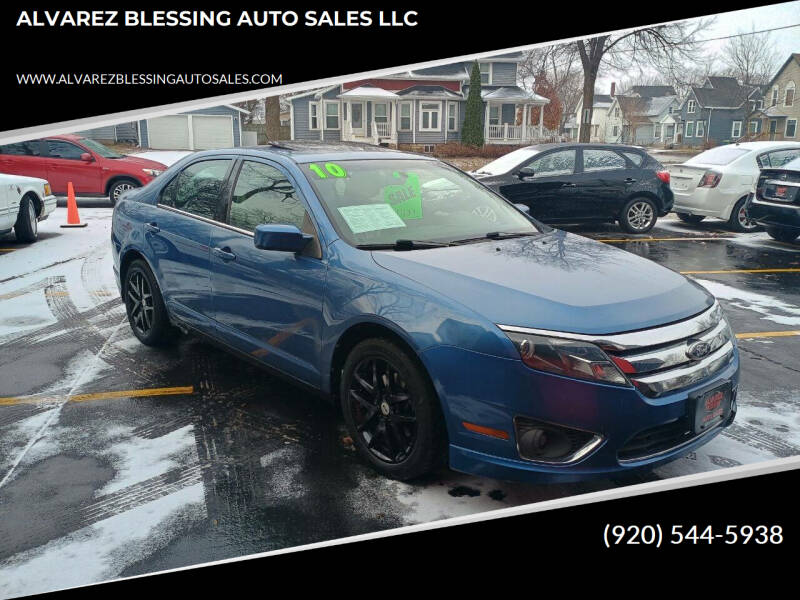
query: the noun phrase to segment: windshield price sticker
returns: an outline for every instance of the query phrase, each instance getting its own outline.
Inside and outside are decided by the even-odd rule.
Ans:
[[[423,217],[422,210],[422,201],[420,184],[418,175],[415,173],[408,173],[405,183],[399,184],[387,185],[384,189],[384,199],[403,220],[409,220],[420,219]],[[394,172],[393,176],[398,179],[402,179],[400,172]]]
[[[347,171],[339,165],[335,163],[328,162],[324,164],[324,171],[320,166],[315,163],[310,164],[308,168],[321,179],[325,179],[331,176],[337,178],[343,178],[347,177]]]
[[[338,210],[353,233],[356,234],[373,231],[403,227],[407,226],[390,205],[381,203],[376,204],[358,205],[339,207]]]

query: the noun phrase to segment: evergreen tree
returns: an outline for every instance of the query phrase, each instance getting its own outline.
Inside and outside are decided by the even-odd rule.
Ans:
[[[477,60],[473,65],[471,74],[469,92],[466,104],[465,113],[465,118],[462,133],[462,143],[469,146],[482,147],[484,144],[484,138],[483,115],[484,109],[481,97],[481,77],[480,68]]]

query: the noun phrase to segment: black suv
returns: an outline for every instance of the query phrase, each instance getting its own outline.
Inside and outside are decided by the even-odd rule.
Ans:
[[[778,241],[791,242],[800,236],[800,158],[796,158],[779,168],[767,168],[761,170],[756,188],[755,195],[751,195],[746,209],[749,217],[764,227],[769,235]]]
[[[512,202],[529,206],[531,215],[541,221],[548,223],[609,222],[618,221],[623,230],[633,233],[644,233],[653,228],[658,217],[666,215],[673,206],[673,195],[669,186],[669,174],[660,163],[646,153],[644,149],[635,146],[567,143],[534,145],[516,150],[488,164],[471,174],[488,187],[498,192]]]

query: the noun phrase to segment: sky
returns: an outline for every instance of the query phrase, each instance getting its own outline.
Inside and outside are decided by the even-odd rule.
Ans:
[[[724,37],[753,29],[757,31],[794,24],[800,25],[800,1],[794,1],[719,14],[715,16],[714,24],[704,31],[699,37],[705,39]],[[800,52],[800,27],[771,32],[770,37],[783,62],[792,52]],[[598,76],[597,89],[607,94],[612,80],[619,80],[620,74],[613,75],[603,74],[602,78]],[[722,40],[709,42],[704,45],[709,55],[715,56],[720,53],[726,42]]]

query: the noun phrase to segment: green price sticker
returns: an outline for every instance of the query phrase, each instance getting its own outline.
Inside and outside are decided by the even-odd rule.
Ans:
[[[399,184],[389,185],[384,188],[384,200],[392,207],[399,217],[405,220],[421,219],[423,217],[421,191],[418,174],[412,173],[408,173],[405,183]],[[394,172],[393,176],[398,179],[403,179],[399,172]]]
[[[343,178],[347,177],[347,173],[345,169],[336,163],[324,163],[325,171],[317,164],[313,163],[309,165],[309,169],[317,175],[321,179],[326,179],[329,175],[338,178]]]

